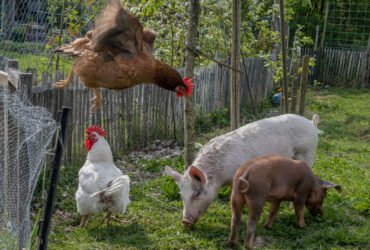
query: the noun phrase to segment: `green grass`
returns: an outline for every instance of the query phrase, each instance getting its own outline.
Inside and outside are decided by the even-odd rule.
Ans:
[[[369,91],[361,90],[331,89],[311,90],[308,101],[308,118],[313,113],[319,113],[321,120],[319,126],[326,134],[320,135],[314,172],[326,180],[342,185],[343,193],[330,190],[324,204],[324,216],[316,219],[305,212],[307,228],[299,229],[295,226],[294,210],[287,204],[283,205],[271,230],[264,229],[262,226],[267,217],[267,205],[257,228],[257,236],[264,237],[268,242],[267,249],[369,249],[370,207],[369,195],[370,131]],[[77,185],[78,166],[64,166],[61,173],[60,185],[58,189],[57,213],[54,217],[53,226],[49,239],[49,249],[228,249],[227,242],[231,215],[226,190],[210,207],[204,217],[202,217],[193,230],[186,230],[181,226],[182,205],[173,189],[175,184],[169,177],[163,176],[152,178],[139,178],[136,173],[128,173],[133,181],[131,195],[132,201],[126,215],[114,217],[118,220],[108,227],[102,224],[103,214],[94,215],[85,229],[78,228],[79,218],[76,212],[74,197]],[[164,164],[171,164],[181,170],[180,159],[174,159],[141,164],[137,166],[143,171],[159,172]],[[245,227],[240,228],[238,249],[242,249]],[[221,133],[225,130],[216,130]]]

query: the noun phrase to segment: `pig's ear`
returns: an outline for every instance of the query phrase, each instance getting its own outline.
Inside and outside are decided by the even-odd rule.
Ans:
[[[322,187],[325,190],[332,188],[335,188],[338,192],[342,192],[342,190],[341,186],[327,181],[320,180],[321,189]]]
[[[172,177],[173,177],[173,178],[176,182],[180,182],[182,175],[179,173],[175,171],[170,167],[169,166],[165,166],[165,169],[163,173]]]
[[[195,180],[201,183],[202,185],[206,183],[206,178],[204,174],[199,168],[192,166],[191,166],[189,170],[189,176],[193,179],[191,180]]]

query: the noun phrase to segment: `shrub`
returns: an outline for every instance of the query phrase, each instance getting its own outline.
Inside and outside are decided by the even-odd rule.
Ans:
[[[139,165],[143,166],[144,170],[152,173],[156,173],[160,172],[164,170],[164,166],[168,165],[177,170],[182,171],[184,164],[184,162],[181,155],[177,157],[173,158],[164,158],[160,159],[144,160],[144,159],[139,161]]]
[[[230,125],[229,113],[228,109],[221,109],[208,114],[202,114],[202,113],[197,116],[195,120],[195,129],[197,134],[210,132],[214,130],[216,128],[222,128],[226,127]]]
[[[170,165],[171,165],[172,161],[171,159],[155,159],[153,160],[141,160],[140,163],[144,168],[144,170],[149,171],[147,172],[155,173],[159,172],[163,170],[163,166]]]
[[[180,198],[179,189],[173,178],[168,176],[164,176],[163,179],[164,179],[161,183],[160,187],[165,197],[172,201],[181,199]]]

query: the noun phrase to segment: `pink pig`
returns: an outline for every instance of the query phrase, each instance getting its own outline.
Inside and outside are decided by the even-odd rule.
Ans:
[[[262,212],[265,201],[271,202],[270,213],[265,226],[271,229],[273,221],[276,217],[281,201],[292,201],[295,210],[298,227],[305,227],[304,216],[304,207],[306,206],[312,215],[323,214],[322,204],[326,195],[326,190],[330,188],[334,188],[341,192],[341,186],[332,183],[320,180],[319,177],[315,176],[307,163],[280,156],[268,155],[270,156],[259,157],[248,161],[241,166],[234,176],[232,192],[230,200],[232,213],[231,230],[229,241],[230,246],[236,246],[238,228],[241,222],[243,206],[248,205],[248,221],[245,245],[246,249],[252,249],[254,244],[254,237],[256,226]]]

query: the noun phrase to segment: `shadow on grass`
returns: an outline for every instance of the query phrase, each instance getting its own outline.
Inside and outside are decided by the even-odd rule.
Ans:
[[[348,227],[364,224],[364,222],[354,220],[346,214],[346,211],[353,211],[353,207],[348,204],[339,204],[335,207],[333,203],[324,205],[324,217],[311,216],[306,209],[305,214],[306,228],[299,228],[296,224],[296,219],[294,209],[289,206],[290,202],[282,205],[282,209],[278,215],[272,229],[265,229],[263,226],[267,218],[266,212],[259,221],[257,226],[256,235],[262,243],[263,247],[285,249],[293,249],[304,248],[309,245],[324,248],[328,248],[345,246],[354,247],[363,247],[368,245],[354,232],[348,231]],[[212,240],[218,249],[229,249],[228,244],[228,238],[230,231],[229,225],[231,221],[227,218],[223,217],[218,219],[218,224],[212,223],[206,218],[195,225],[194,229],[186,232],[192,236],[201,240]],[[246,224],[248,217],[248,212],[243,214],[243,221],[239,228],[237,249],[243,249],[245,234],[247,229]]]
[[[363,241],[363,236],[361,232],[350,230],[354,227],[363,225],[365,220],[354,219],[354,217],[348,215],[347,211],[354,211],[354,208],[349,204],[342,204],[342,203],[337,206],[333,204],[328,204],[324,205],[324,216],[311,216],[306,209],[304,217],[306,223],[306,227],[300,228],[296,226],[294,212],[288,213],[286,210],[284,214],[279,214],[271,230],[262,228],[262,224],[260,223],[257,229],[257,235],[271,237],[274,239],[274,247],[279,248],[291,248],[293,249],[304,248],[309,245],[314,247],[327,249],[332,248],[337,248],[340,246],[362,247],[368,244]]]
[[[355,142],[359,142],[362,140],[367,140],[367,136],[370,130],[370,126],[364,123],[369,119],[364,116],[357,116],[351,115],[353,116],[346,116],[344,121],[338,120],[339,119],[324,120],[319,124],[319,128],[326,133],[318,138],[322,137],[332,141],[335,139],[344,139]],[[352,126],[353,123],[359,124],[361,122],[365,124],[357,127]],[[344,124],[344,126],[340,125]]]
[[[130,224],[124,225],[111,225],[108,227],[100,227],[92,228],[88,229],[88,233],[97,241],[105,242],[109,244],[109,245],[121,247],[128,246],[136,247],[139,249],[146,249],[150,247],[151,243],[148,238],[146,233],[144,227],[136,222]]]
[[[217,249],[228,249],[229,223],[224,225],[226,226],[216,225],[209,225],[206,223],[202,223],[196,224],[194,228],[190,230],[188,229],[184,229],[188,234],[195,238],[196,238],[209,241],[210,240],[214,242],[215,246],[217,246]]]

